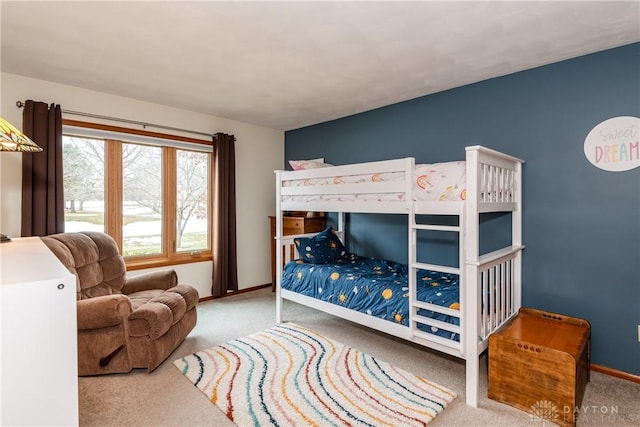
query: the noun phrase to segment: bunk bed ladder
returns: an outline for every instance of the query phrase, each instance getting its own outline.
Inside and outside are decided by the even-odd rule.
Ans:
[[[417,261],[417,236],[419,231],[431,231],[454,232],[460,237],[461,225],[454,226],[430,224],[418,224],[415,215],[415,211],[411,210],[409,217],[410,224],[409,229],[409,263],[410,315],[409,319],[412,337],[428,341],[436,345],[439,350],[459,357],[462,351],[462,336],[463,324],[460,310],[453,308],[441,306],[417,300],[417,276],[418,270],[428,270],[445,273],[463,275],[461,268],[427,263]],[[425,310],[455,317],[460,319],[459,325],[443,322],[420,314],[420,310]],[[439,336],[422,330],[418,325],[423,325],[429,328],[440,329],[457,334],[461,340],[457,341]],[[459,237],[460,254],[463,254],[462,250],[463,242]],[[460,214],[460,222],[463,219]]]

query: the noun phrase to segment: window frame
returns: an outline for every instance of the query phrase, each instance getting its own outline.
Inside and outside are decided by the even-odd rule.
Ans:
[[[116,242],[121,254],[123,247],[123,232],[122,202],[123,194],[122,143],[145,144],[134,139],[127,140],[127,135],[154,139],[153,144],[162,148],[163,177],[162,184],[163,201],[162,206],[162,250],[159,254],[124,257],[127,270],[135,270],[207,261],[212,261],[212,241],[213,189],[211,177],[215,153],[213,141],[209,141],[188,137],[75,120],[63,119],[63,135],[102,139],[105,143],[105,208],[104,229]],[[183,251],[177,252],[177,213],[177,150],[190,150],[208,153],[209,191],[208,204],[209,219],[207,223],[209,241],[207,250]],[[111,135],[97,137],[89,132],[83,136],[81,129],[89,129],[104,132]],[[69,128],[80,129],[77,133],[69,130]],[[206,149],[198,149],[199,146],[206,146]],[[120,209],[111,209],[112,206],[118,206]]]

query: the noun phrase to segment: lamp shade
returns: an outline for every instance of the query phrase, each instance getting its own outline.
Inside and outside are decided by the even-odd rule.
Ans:
[[[25,152],[39,152],[43,149],[3,118],[0,117],[0,151]]]

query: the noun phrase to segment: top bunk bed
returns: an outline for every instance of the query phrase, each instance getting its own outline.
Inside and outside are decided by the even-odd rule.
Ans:
[[[279,211],[306,211],[418,214],[461,214],[465,204],[473,203],[473,211],[480,213],[513,211],[517,209],[522,160],[481,146],[466,147],[466,157],[464,161],[427,164],[416,164],[414,157],[337,166],[315,163],[314,168],[292,171],[276,171],[277,180],[276,191]]]

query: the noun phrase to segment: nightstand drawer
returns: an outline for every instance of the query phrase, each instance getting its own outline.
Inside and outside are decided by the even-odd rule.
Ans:
[[[291,217],[283,217],[283,235],[287,235],[304,234],[305,224],[305,218]]]

